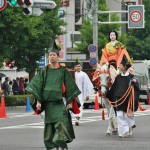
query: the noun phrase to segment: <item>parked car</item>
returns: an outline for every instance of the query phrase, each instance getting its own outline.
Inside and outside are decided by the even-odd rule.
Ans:
[[[84,102],[84,107],[85,109],[89,108],[93,108],[94,107],[96,94],[91,94],[93,95],[89,95],[89,100]],[[98,97],[99,107],[102,108],[102,101],[101,97]]]
[[[138,61],[134,61],[133,65],[134,69],[134,74],[137,79],[138,79],[140,87],[140,101],[146,103],[144,104],[148,104],[149,99],[150,83],[150,61],[146,60],[142,61],[142,60]]]
[[[90,107],[89,106],[93,107],[92,106],[94,105],[95,99],[96,94],[92,94],[94,95],[89,95],[89,100],[84,102],[84,107],[85,109]]]

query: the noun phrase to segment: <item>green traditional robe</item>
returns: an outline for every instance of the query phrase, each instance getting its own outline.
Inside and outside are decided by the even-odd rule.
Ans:
[[[29,92],[37,99],[40,101],[38,102],[44,102],[45,110],[45,120],[44,139],[45,145],[47,149],[51,149],[59,146],[63,148],[67,148],[67,144],[65,143],[71,142],[75,137],[74,133],[70,114],[63,102],[62,97],[63,93],[62,92],[62,85],[64,82],[66,89],[65,94],[66,100],[66,104],[68,104],[72,102],[74,98],[78,96],[80,93],[80,91],[74,81],[69,71],[65,68],[61,66],[59,67],[61,68],[51,68],[47,67],[38,72],[37,74],[31,81],[28,85],[26,89]]]

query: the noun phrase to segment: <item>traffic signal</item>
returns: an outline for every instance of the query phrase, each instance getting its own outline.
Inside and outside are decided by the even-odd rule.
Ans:
[[[17,4],[17,0],[7,0],[11,6],[16,6]]]
[[[17,0],[19,5],[19,4],[20,1],[20,5],[22,5],[23,6],[23,12],[25,15],[31,15],[32,14],[32,6],[33,6],[34,0]],[[24,1],[24,3],[22,3]],[[25,7],[24,7],[25,6]]]
[[[42,12],[41,8],[42,9],[53,9],[57,6],[56,5],[55,1],[49,0],[7,0],[8,3],[13,7],[22,7],[23,11],[24,14],[27,15],[31,15],[33,11],[33,15],[37,15],[37,16],[41,14]]]
[[[70,0],[61,0],[61,6],[64,7],[69,7],[70,3]]]
[[[27,15],[31,15],[32,13],[32,8],[34,1],[35,0],[8,0],[9,4],[13,7],[22,7],[23,11],[24,14]]]

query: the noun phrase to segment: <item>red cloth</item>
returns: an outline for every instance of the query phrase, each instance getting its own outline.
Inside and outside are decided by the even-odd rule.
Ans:
[[[75,97],[72,104],[72,109],[69,109],[75,114],[79,114],[80,112],[80,110],[77,103],[77,99]],[[63,95],[65,95],[66,89],[64,82],[62,85],[62,91]]]
[[[79,114],[80,112],[80,110],[77,103],[77,99],[75,98],[74,98],[73,103],[73,107],[72,107],[74,115],[75,114]]]

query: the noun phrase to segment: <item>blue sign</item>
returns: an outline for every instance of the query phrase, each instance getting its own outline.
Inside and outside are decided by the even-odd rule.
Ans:
[[[97,59],[95,57],[91,57],[89,60],[89,64],[92,66],[95,66],[97,63]]]
[[[97,47],[93,44],[89,45],[88,48],[89,52],[96,52],[97,51]]]
[[[46,66],[46,61],[45,56],[42,56],[40,60],[40,63],[39,68],[42,68]]]

